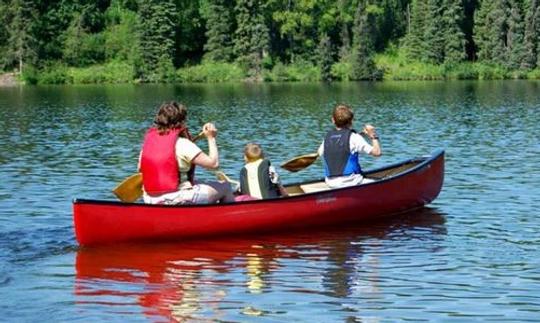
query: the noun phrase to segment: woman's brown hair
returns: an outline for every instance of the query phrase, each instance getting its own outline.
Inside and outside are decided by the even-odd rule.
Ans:
[[[174,101],[163,103],[160,107],[157,114],[154,119],[154,124],[158,131],[159,135],[166,134],[170,131],[168,130],[176,129],[180,129],[184,127],[184,123],[186,119],[187,113],[187,108],[182,104],[178,103]]]

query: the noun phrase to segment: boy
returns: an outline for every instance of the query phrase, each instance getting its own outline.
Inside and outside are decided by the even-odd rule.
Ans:
[[[363,177],[361,168],[358,159],[358,154],[363,153],[378,157],[382,154],[379,139],[372,125],[366,124],[362,132],[371,139],[371,145],[359,134],[352,130],[352,126],[354,114],[350,107],[340,104],[334,108],[332,116],[332,121],[335,127],[327,133],[323,142],[319,148],[318,154],[324,158],[325,176],[325,181],[328,186],[332,188],[351,186],[369,182],[372,181]]]
[[[285,189],[280,183],[279,176],[273,166],[271,166],[270,161],[264,158],[264,154],[260,145],[253,143],[248,143],[244,149],[244,159],[246,163],[240,173],[240,189],[242,194],[246,194],[259,199],[273,198],[288,195]]]

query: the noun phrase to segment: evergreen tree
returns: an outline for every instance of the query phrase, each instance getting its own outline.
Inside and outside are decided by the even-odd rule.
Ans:
[[[403,45],[407,58],[414,60],[424,60],[426,50],[425,35],[425,30],[427,26],[427,20],[429,13],[427,2],[426,0],[412,0],[409,9],[410,14],[409,17],[409,21],[406,35],[403,42]]]
[[[445,44],[444,33],[444,27],[442,20],[444,9],[442,5],[442,0],[427,0],[427,12],[426,23],[423,36],[424,44],[423,46],[424,52],[420,59],[423,61],[434,64],[441,64],[444,60],[444,48]]]
[[[290,62],[294,62],[299,58],[305,60],[309,60],[313,58],[313,51],[316,47],[316,22],[318,19],[316,10],[317,9],[317,0],[305,0],[299,1],[281,0],[282,6],[273,12],[272,16],[275,21],[280,24],[280,34],[285,37],[289,41],[288,55],[290,58]]]
[[[351,51],[351,34],[350,30],[352,21],[353,22],[354,18],[351,12],[351,0],[337,0],[338,22],[340,26],[339,38],[341,45],[339,49],[339,56],[340,60],[347,61],[350,59]]]
[[[466,44],[465,35],[462,29],[462,22],[464,17],[464,13],[461,0],[444,0],[444,11],[442,19],[442,23],[444,27],[443,31],[444,45],[444,63],[456,63],[464,61],[466,58],[466,53],[465,48]]]
[[[208,0],[209,4],[207,9],[206,26],[206,33],[207,41],[203,48],[206,52],[205,57],[213,61],[230,61],[232,57],[233,52],[231,35],[233,30],[232,19],[232,7],[229,5],[232,1],[224,0]]]
[[[525,23],[524,46],[524,55],[522,63],[520,67],[523,69],[528,70],[535,68],[537,65],[539,47],[540,33],[540,8],[538,0],[530,0],[527,5],[526,12]]]
[[[165,81],[170,79],[174,74],[174,67],[172,61],[174,55],[175,33],[175,26],[174,19],[176,16],[176,8],[173,0],[162,1],[156,0],[142,0],[139,5],[139,15],[140,25],[139,29],[140,37],[140,52],[141,66],[138,66],[139,70],[137,71],[143,82],[150,82]]]
[[[320,38],[319,46],[318,50],[319,54],[319,64],[321,72],[321,79],[326,82],[331,81],[332,79],[331,71],[331,67],[334,61],[333,58],[333,53],[331,39],[327,34],[323,34]]]
[[[6,62],[6,48],[7,42],[9,35],[7,27],[9,23],[9,18],[8,13],[9,11],[7,3],[4,3],[4,0],[0,0],[0,71],[2,71]]]
[[[479,59],[487,62],[497,64],[513,69],[519,68],[524,60],[526,51],[524,45],[524,27],[521,7],[522,3],[518,0],[484,0],[482,3],[475,20],[476,25],[475,34],[475,41],[479,49],[478,54]]]
[[[507,17],[508,31],[506,39],[507,51],[507,57],[505,65],[512,69],[518,69],[523,61],[524,59],[524,49],[523,45],[524,35],[524,29],[521,2],[518,0],[509,0],[508,16]]]
[[[9,26],[9,36],[6,48],[6,56],[7,60],[6,65],[13,67],[16,66],[21,75],[26,64],[33,65],[37,58],[36,45],[37,41],[34,36],[33,31],[33,26],[37,15],[34,4],[34,1],[28,0],[13,0],[10,5],[11,19]]]
[[[238,0],[235,9],[237,21],[237,27],[234,36],[234,50],[238,61],[248,72],[249,76],[255,80],[261,80],[263,59],[267,55],[269,43],[269,37],[268,28],[266,25],[263,13],[264,8],[262,0]]]
[[[355,17],[353,35],[353,40],[352,75],[352,80],[370,80],[379,79],[381,76],[375,65],[373,58],[374,52],[373,35],[374,37],[375,16],[378,11],[378,7],[368,4],[366,0],[361,0],[358,5]]]
[[[128,61],[132,63],[137,50],[136,46],[137,40],[137,13],[122,4],[123,0],[112,0],[110,6],[105,13],[106,21],[106,28],[104,32],[104,45],[105,55],[107,59],[112,60]]]
[[[507,0],[481,0],[480,8],[475,15],[475,22],[474,39],[478,49],[478,57],[481,61],[502,64],[506,61],[506,37],[508,29],[507,22],[507,12],[508,4]]]

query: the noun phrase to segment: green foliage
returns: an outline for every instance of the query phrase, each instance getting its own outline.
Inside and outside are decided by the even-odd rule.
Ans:
[[[72,66],[86,66],[104,61],[105,56],[104,47],[104,38],[102,34],[87,33],[83,23],[83,15],[79,14],[76,14],[73,19],[71,24],[64,34],[64,40],[63,56],[66,63]]]
[[[424,59],[424,54],[426,49],[425,36],[425,32],[429,15],[427,3],[425,0],[412,0],[410,12],[410,21],[407,34],[403,40],[403,45],[407,58],[414,60],[420,60]]]
[[[23,82],[27,84],[34,85],[38,83],[40,75],[39,71],[33,66],[29,66],[23,70],[23,73],[21,74],[21,78]]]
[[[483,63],[475,64],[475,68],[478,73],[478,79],[483,80],[499,80],[506,79],[510,78],[510,74],[509,74],[507,69],[499,65],[495,65]]]
[[[310,59],[309,55],[314,51],[316,44],[314,41],[316,34],[316,30],[315,25],[317,16],[314,13],[317,0],[312,0],[290,1],[278,1],[280,4],[272,15],[273,20],[278,24],[280,35],[288,41],[289,47],[286,53],[291,63],[298,59]],[[327,22],[330,17],[326,16],[323,22]]]
[[[445,78],[453,80],[475,80],[479,79],[478,63],[464,62],[460,63],[448,63],[443,65]]]
[[[540,49],[540,5],[538,0],[529,0],[526,7],[524,39],[523,50],[523,58],[520,67],[525,70],[530,70],[539,65],[540,57],[539,53]]]
[[[163,1],[153,0],[141,0],[139,7],[139,19],[140,25],[138,30],[140,35],[140,41],[139,48],[142,64],[139,70],[141,80],[145,82],[152,82],[169,81],[170,71],[174,54],[174,47],[176,34],[175,27],[175,23],[176,9],[174,1],[170,0]]]
[[[290,81],[349,80],[398,79],[473,79],[538,78],[540,62],[540,0],[297,0],[109,0],[105,1],[73,0],[54,1],[0,0],[0,71],[22,70],[21,78],[27,83],[170,82],[214,82],[247,80]]]
[[[279,82],[286,82],[295,81],[308,82],[321,81],[321,73],[319,68],[310,62],[304,61],[300,61],[288,65],[278,62],[271,71],[265,71],[264,76],[264,81]]]
[[[444,10],[442,15],[443,29],[443,42],[444,62],[447,64],[455,64],[464,61],[466,57],[465,46],[466,44],[465,35],[462,28],[464,17],[464,12],[462,4],[462,0],[443,0],[443,8]]]
[[[540,68],[535,68],[537,69],[532,70],[527,73],[527,78],[530,79],[540,79]]]
[[[526,56],[523,44],[524,34],[524,29],[522,11],[521,6],[522,2],[518,0],[483,0],[475,18],[476,27],[475,34],[475,41],[479,49],[478,54],[478,58],[482,61],[489,64],[497,64],[512,69],[519,68]]]
[[[326,82],[331,81],[332,79],[331,69],[333,62],[333,53],[331,41],[327,34],[321,36],[318,50],[319,58],[319,64],[321,75],[321,79]]]
[[[31,65],[35,64],[37,60],[37,54],[36,50],[37,44],[37,40],[33,31],[35,24],[37,14],[34,1],[28,0],[13,0],[10,6],[5,6],[6,12],[5,14],[9,15],[9,19],[8,38],[5,47],[4,65],[8,67],[18,67],[19,73],[23,73],[24,66],[28,63]]]
[[[134,58],[138,49],[136,45],[138,41],[137,34],[137,13],[121,6],[119,1],[113,1],[105,14],[108,23],[103,33],[104,43],[104,52],[106,60],[115,60],[132,61]]]
[[[233,56],[233,52],[231,34],[234,29],[232,13],[233,9],[230,5],[231,2],[226,0],[208,0],[209,4],[206,16],[206,33],[207,41],[203,48],[206,50],[205,58],[214,61],[222,61],[226,62],[231,60]]]
[[[106,83],[129,83],[133,81],[134,77],[134,68],[130,64],[123,62],[112,62],[102,65],[96,65],[83,68],[68,68],[66,81],[68,79],[70,83],[79,84]]]
[[[46,66],[40,70],[39,75],[37,79],[37,84],[62,84],[71,83],[68,74],[68,68],[63,64],[58,62],[54,62],[51,64]]]
[[[348,81],[352,79],[351,71],[352,70],[351,65],[351,64],[345,61],[341,61],[332,65],[331,70],[331,74],[333,78],[333,79],[341,81]]]
[[[190,83],[203,82],[207,83],[228,82],[239,81],[243,80],[246,76],[243,70],[237,64],[218,62],[207,62],[200,65],[177,69],[176,76],[177,81],[185,83]]]
[[[373,60],[374,50],[374,40],[373,38],[374,32],[373,28],[375,24],[375,15],[379,11],[374,9],[372,5],[368,5],[364,2],[368,0],[361,0],[358,5],[355,17],[353,36],[354,44],[352,59],[352,80],[376,80],[381,78],[382,76],[379,70],[377,69]]]
[[[262,71],[262,63],[265,56],[267,55],[269,46],[269,31],[265,21],[263,0],[238,0],[235,7],[237,27],[234,37],[234,49],[237,60],[243,68],[247,70],[250,78],[257,81],[261,79]]]

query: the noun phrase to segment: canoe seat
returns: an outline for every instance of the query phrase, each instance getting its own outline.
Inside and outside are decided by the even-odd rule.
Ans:
[[[331,189],[329,188],[325,182],[316,182],[318,183],[313,183],[300,185],[300,187],[304,192],[305,193],[309,193],[323,191]]]

